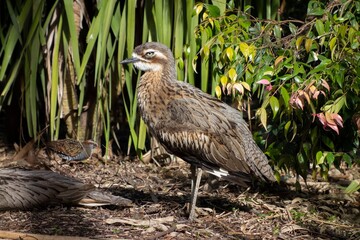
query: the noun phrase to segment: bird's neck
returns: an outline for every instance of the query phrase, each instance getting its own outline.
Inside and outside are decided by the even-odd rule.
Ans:
[[[174,83],[176,86],[176,76],[175,71],[169,71],[166,69],[159,71],[149,71],[144,73],[141,78],[137,89],[138,103],[140,113],[146,124],[149,125],[150,129],[156,124],[157,120],[165,110],[169,101],[171,100],[171,96],[170,92],[173,91]]]
[[[141,78],[140,81],[138,88],[138,94],[144,95],[148,92],[155,95],[153,96],[157,99],[157,95],[164,91],[169,87],[174,84],[176,84],[177,79],[175,67],[174,69],[171,65],[172,64],[165,64],[160,70],[156,71],[150,71],[144,72],[144,73]]]

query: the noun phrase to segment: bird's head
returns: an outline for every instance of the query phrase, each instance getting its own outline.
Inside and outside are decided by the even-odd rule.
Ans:
[[[174,66],[174,60],[173,55],[170,49],[166,46],[160,43],[156,42],[148,42],[141,45],[137,46],[134,50],[132,54],[132,58],[126,59],[119,63],[124,64],[133,63],[136,68],[142,71],[160,71],[166,66]]]

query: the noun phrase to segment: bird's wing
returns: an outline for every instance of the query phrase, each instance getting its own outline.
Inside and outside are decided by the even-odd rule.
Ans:
[[[0,209],[25,209],[34,207],[40,205],[45,205],[57,203],[58,204],[74,204],[81,200],[84,196],[94,188],[94,186],[87,184],[85,184],[76,179],[58,174],[54,172],[43,170],[35,170],[31,171],[19,169],[0,169]]]
[[[60,139],[62,140],[58,140],[50,142],[47,143],[47,147],[53,151],[59,154],[63,157],[68,160],[70,160],[74,158],[78,155],[83,151],[83,148],[80,142],[75,140],[67,139]]]
[[[189,98],[184,99],[176,99],[169,103],[167,107],[167,112],[155,126],[154,133],[162,144],[171,152],[184,158],[192,156],[184,156],[190,153],[201,162],[206,165],[217,166],[225,170],[237,172],[250,173],[250,169],[249,165],[246,161],[246,154],[245,149],[250,136],[245,121],[239,118],[239,113],[235,116],[226,116],[221,112],[224,107],[221,102],[214,101],[212,102],[206,101],[206,103],[211,104],[209,107],[199,103],[197,99]],[[241,123],[232,122],[228,117],[232,117]],[[244,128],[244,134],[238,134],[239,129]]]

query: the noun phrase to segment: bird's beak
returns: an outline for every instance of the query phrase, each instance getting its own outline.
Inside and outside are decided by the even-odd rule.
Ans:
[[[120,64],[124,64],[133,63],[139,61],[139,59],[134,57],[135,58],[124,59],[124,60],[120,62]]]

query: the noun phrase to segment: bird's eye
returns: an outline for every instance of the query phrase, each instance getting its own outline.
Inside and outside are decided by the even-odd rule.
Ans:
[[[151,51],[147,52],[145,54],[146,59],[147,58],[152,58],[155,54],[155,52]]]

